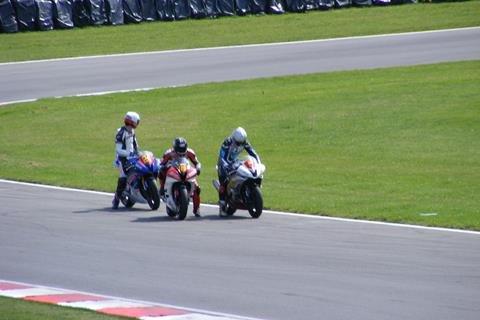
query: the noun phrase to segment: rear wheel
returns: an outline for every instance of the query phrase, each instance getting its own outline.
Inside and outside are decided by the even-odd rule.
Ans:
[[[234,214],[236,211],[236,207],[231,205],[230,203],[227,203],[225,213],[226,211],[226,214],[230,216]]]
[[[130,199],[130,197],[126,196],[122,196],[120,200],[121,200],[122,204],[127,208],[132,208],[135,203],[135,201]]]
[[[159,192],[157,186],[153,177],[146,178],[147,188],[145,191],[145,196],[149,206],[152,210],[156,210],[159,208],[160,204]]]
[[[263,209],[263,199],[262,194],[259,187],[257,186],[252,186],[249,191],[250,191],[248,208],[249,214],[250,214],[252,218],[259,218],[262,213]]]

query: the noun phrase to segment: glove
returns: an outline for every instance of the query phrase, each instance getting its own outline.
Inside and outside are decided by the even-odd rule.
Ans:
[[[199,162],[196,166],[197,176],[199,176],[201,172],[201,165]]]
[[[236,171],[234,168],[234,165],[233,164],[229,164],[225,169],[227,173],[227,175],[230,175]]]

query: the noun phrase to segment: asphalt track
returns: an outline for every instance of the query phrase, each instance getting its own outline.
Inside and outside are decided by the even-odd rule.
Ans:
[[[204,218],[196,220],[190,212],[186,221],[173,221],[165,215],[163,203],[159,211],[150,212],[144,204],[130,211],[125,210],[113,211],[109,209],[111,195],[52,189],[0,182],[0,278],[17,281],[84,291],[265,319],[292,320],[311,319],[437,319],[478,319],[480,311],[480,233],[468,233],[331,220],[267,213],[257,220],[250,219],[245,212],[228,219],[220,219],[215,208],[202,206]]]
[[[0,182],[0,278],[71,289],[266,319],[477,319],[480,312],[480,234],[331,220],[267,213],[257,220],[251,220],[245,212],[229,219],[218,219],[215,207],[202,207],[204,218],[196,219],[191,216],[184,222],[170,221],[163,209],[153,213],[142,206],[130,211],[122,210],[115,212],[109,209],[110,195],[49,189]],[[5,64],[0,64],[0,102],[111,91],[160,87],[291,74],[385,67],[475,59],[480,59],[480,28],[298,43],[182,51]]]
[[[375,36],[360,37],[261,45],[185,50],[93,57],[0,64],[0,104],[16,101],[58,96],[65,96],[150,88],[191,85],[191,84],[308,73],[414,65],[452,61],[480,59],[480,27],[462,29]]]

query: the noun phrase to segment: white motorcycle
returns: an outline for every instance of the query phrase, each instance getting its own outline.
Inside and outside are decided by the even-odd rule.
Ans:
[[[189,203],[189,199],[192,197],[195,190],[197,170],[189,164],[191,163],[186,158],[182,157],[172,162],[166,174],[165,187],[165,198],[167,214],[171,217],[180,220],[184,220],[187,214]]]
[[[226,203],[223,210],[228,215],[233,215],[237,209],[247,209],[252,218],[258,218],[262,214],[263,208],[263,197],[260,189],[266,168],[263,164],[258,162],[255,158],[248,156],[247,157],[236,160],[232,167],[233,169],[228,178],[228,182],[226,190]],[[220,186],[220,184],[218,180],[212,181],[218,193]]]

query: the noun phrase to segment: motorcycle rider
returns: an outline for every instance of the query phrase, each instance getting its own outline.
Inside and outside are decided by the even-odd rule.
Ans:
[[[160,170],[159,174],[160,184],[160,196],[163,198],[165,194],[165,187],[166,173],[170,167],[172,162],[177,159],[184,157],[190,160],[195,167],[197,172],[197,176],[199,176],[201,171],[201,164],[192,148],[188,148],[188,144],[186,140],[182,137],[177,137],[173,141],[172,146],[173,147],[164,152],[163,158],[160,164]],[[200,217],[200,188],[198,184],[199,183],[195,183],[195,187],[193,195],[193,212],[196,217]]]
[[[139,149],[135,134],[135,130],[140,122],[140,117],[138,113],[130,111],[124,116],[124,126],[118,129],[115,137],[116,153],[116,158],[114,165],[119,168],[120,174],[117,184],[115,195],[112,201],[112,209],[118,209],[121,196],[126,187],[127,181],[127,176],[134,167],[129,164],[128,159],[137,155]]]
[[[246,131],[241,127],[239,127],[234,130],[230,136],[225,139],[220,149],[217,165],[217,171],[220,184],[219,193],[219,211],[222,216],[226,215],[225,210],[224,212],[225,206],[226,188],[228,184],[228,175],[233,170],[232,166],[235,161],[243,150],[247,151],[249,155],[253,157],[260,163],[260,158],[248,141]]]

